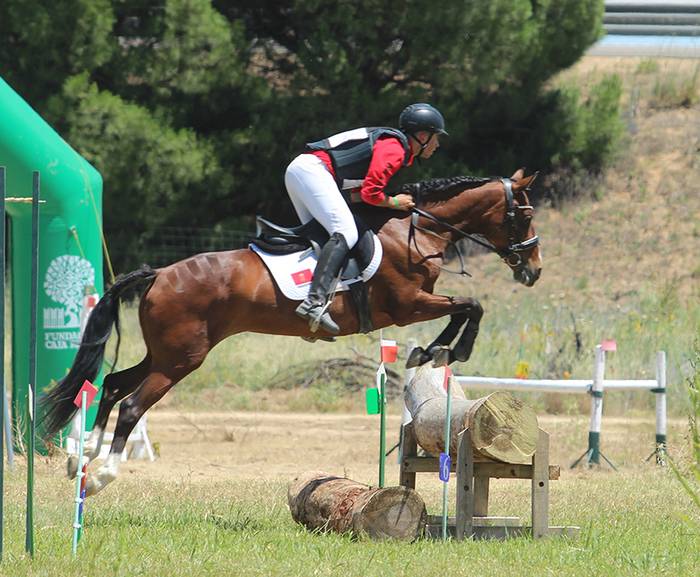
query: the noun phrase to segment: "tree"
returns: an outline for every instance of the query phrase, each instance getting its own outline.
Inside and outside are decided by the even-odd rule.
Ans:
[[[252,216],[258,212],[290,223],[296,220],[283,188],[284,167],[308,142],[341,130],[364,125],[395,125],[400,110],[412,101],[431,101],[445,113],[450,136],[439,156],[396,181],[460,174],[510,174],[516,166],[525,165],[547,171],[600,170],[610,158],[618,132],[619,81],[605,81],[583,102],[575,89],[556,91],[546,87],[554,74],[574,63],[601,32],[603,0],[448,0],[432,5],[414,0],[275,0],[5,0],[0,6],[0,73],[103,174],[105,182],[105,229],[119,270],[149,259],[142,242],[163,226],[235,227],[252,229]]]
[[[244,21],[249,40],[263,57],[262,72],[279,86],[274,107],[282,113],[264,115],[259,133],[276,136],[264,142],[264,149],[275,164],[282,165],[291,151],[301,151],[304,142],[353,126],[372,124],[395,125],[398,113],[408,102],[425,100],[436,104],[445,114],[451,136],[443,151],[420,172],[425,176],[470,172],[485,174],[510,174],[515,166],[526,165],[548,170],[571,149],[591,151],[594,139],[574,117],[574,129],[556,125],[579,106],[576,98],[544,88],[553,75],[574,63],[602,32],[602,0],[495,0],[470,2],[450,1],[428,8],[424,2],[363,0],[351,3],[314,0],[235,0],[215,0],[215,6],[232,21]],[[593,94],[615,104],[595,123],[602,131],[603,151],[611,148],[616,135],[617,101],[619,92],[612,83],[605,94]],[[592,170],[601,169],[607,156],[591,154],[584,165]],[[261,182],[255,189],[275,190]]]
[[[3,0],[0,5],[0,75],[32,105],[40,110],[44,108],[48,97],[59,92],[66,78],[86,70],[91,71],[108,61],[112,56],[116,44],[111,36],[114,17],[111,0],[61,0],[57,1],[27,0]]]
[[[115,260],[122,265],[125,261],[119,254],[142,256],[141,242],[155,229],[184,221],[183,214],[193,226],[210,224],[210,212],[222,208],[230,184],[219,163],[212,144],[191,129],[176,129],[161,121],[144,107],[128,102],[107,91],[102,91],[84,74],[69,78],[60,96],[54,100],[50,109],[54,117],[61,118],[66,127],[65,136],[102,174],[105,184],[104,207],[105,231],[111,245],[119,248]]]

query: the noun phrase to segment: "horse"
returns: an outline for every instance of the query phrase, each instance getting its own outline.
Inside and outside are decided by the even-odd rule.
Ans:
[[[146,284],[139,306],[139,320],[147,351],[142,361],[129,368],[108,374],[104,379],[96,421],[85,448],[87,462],[98,456],[111,409],[121,400],[110,453],[96,472],[88,474],[86,493],[94,496],[117,477],[119,465],[129,434],[146,411],[182,379],[201,365],[211,349],[225,338],[243,332],[330,339],[330,335],[312,333],[306,321],[294,315],[295,302],[283,296],[260,257],[248,248],[199,254],[155,270],[146,265],[118,278],[101,298],[89,317],[76,357],[67,375],[39,399],[45,438],[50,438],[64,428],[77,411],[73,401],[85,379],[93,381],[102,365],[106,344],[114,326],[119,336],[119,300],[141,283]],[[509,179],[476,179],[472,176],[435,179],[407,186],[416,200],[415,214],[367,206],[353,208],[380,239],[383,252],[378,270],[367,284],[373,328],[400,326],[451,316],[448,325],[437,338],[409,360],[414,366],[431,361],[441,351],[449,351],[448,363],[469,359],[484,310],[476,299],[433,294],[434,286],[440,274],[446,247],[465,236],[480,235],[474,239],[496,252],[513,272],[514,280],[531,287],[539,277],[542,268],[537,236],[532,225],[533,209],[526,195],[536,175],[525,177],[522,168]],[[341,328],[340,336],[356,333],[360,326],[347,291],[334,297],[330,312]],[[78,467],[76,456],[69,457],[68,476],[75,477]]]

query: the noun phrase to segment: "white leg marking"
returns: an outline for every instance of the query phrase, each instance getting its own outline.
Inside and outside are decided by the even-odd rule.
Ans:
[[[94,475],[92,474],[88,475],[86,486],[86,495],[91,496],[96,494],[102,490],[109,483],[116,479],[121,459],[121,453],[110,453],[105,462]]]
[[[91,432],[90,436],[84,447],[84,463],[87,464],[99,456],[100,449],[102,444],[105,431],[99,427],[95,427]],[[69,479],[73,479],[76,477],[78,468],[78,454],[74,454],[68,456],[67,463],[67,475]]]
[[[105,431],[96,425],[91,432],[89,439],[86,443],[84,453],[91,461],[98,457],[102,444]]]
[[[73,454],[68,456],[67,461],[67,475],[69,479],[73,479],[76,477],[78,469],[78,454]],[[83,462],[85,463],[89,462],[89,459],[84,455]]]

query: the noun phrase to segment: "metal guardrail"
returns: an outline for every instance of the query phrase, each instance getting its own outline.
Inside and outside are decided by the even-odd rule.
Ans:
[[[606,13],[613,12],[645,12],[668,13],[700,12],[700,1],[696,0],[664,0],[660,1],[656,0],[605,0],[605,9]]]
[[[614,25],[627,25],[631,24],[640,25],[657,25],[661,26],[670,25],[700,25],[700,13],[667,13],[627,12],[612,12],[604,14],[604,23]]]
[[[682,26],[660,25],[615,24],[605,24],[604,27],[607,33],[611,35],[659,36],[668,36],[695,37],[700,36],[700,26]]]
[[[604,28],[609,35],[669,36],[695,37],[700,36],[700,1],[683,0],[653,1],[627,0],[610,0],[605,2]]]

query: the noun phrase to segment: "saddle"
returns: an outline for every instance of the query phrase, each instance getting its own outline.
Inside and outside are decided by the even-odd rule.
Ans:
[[[296,227],[284,227],[271,222],[260,216],[256,217],[257,236],[251,242],[260,248],[272,254],[290,254],[296,252],[301,252],[311,249],[318,258],[321,249],[328,239],[329,235],[322,225],[315,220]],[[341,271],[340,280],[350,280],[358,277],[371,261],[374,253],[374,232],[366,226],[359,217],[355,216],[355,221],[358,231],[358,241],[348,254],[348,258]]]
[[[260,216],[256,216],[257,237],[249,241],[267,253],[284,255],[298,252],[311,251],[318,257],[323,246],[329,238],[329,234],[318,221],[312,220],[305,224],[294,227],[285,227],[274,223]],[[359,279],[349,284],[350,291],[360,323],[360,332],[367,333],[373,330],[366,284],[361,279],[361,274],[369,265],[374,255],[374,233],[357,215],[353,215],[357,227],[359,240],[350,251],[340,273],[340,281],[349,281]]]

